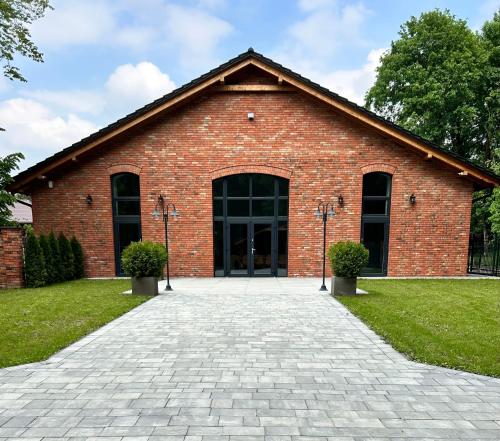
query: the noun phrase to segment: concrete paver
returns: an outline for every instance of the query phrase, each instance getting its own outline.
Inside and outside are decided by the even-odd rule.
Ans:
[[[224,441],[403,440],[500,440],[500,380],[411,362],[394,350],[329,295],[318,291],[319,284],[317,279],[218,279],[190,279],[174,279],[173,292],[156,297],[58,353],[45,362],[0,370],[0,440],[111,440]]]

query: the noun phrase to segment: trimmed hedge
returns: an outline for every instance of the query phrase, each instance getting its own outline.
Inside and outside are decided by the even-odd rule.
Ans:
[[[369,251],[360,243],[349,241],[341,241],[329,247],[327,255],[328,255],[331,265],[332,273],[336,276],[340,277],[351,278],[359,276],[362,270],[368,262],[369,256]]]
[[[25,253],[24,270],[27,287],[38,287],[67,280],[78,279],[84,277],[84,261],[82,248],[77,239],[73,236],[70,242],[61,232],[58,239],[52,231],[48,236],[42,235],[38,238],[35,235],[32,230],[28,230],[25,245]]]
[[[84,277],[84,258],[83,251],[81,245],[74,235],[70,241],[70,242],[73,253],[74,259],[74,279],[80,279]]]
[[[131,277],[161,277],[163,270],[168,258],[167,253],[163,245],[147,241],[143,242],[133,242],[128,246],[124,250],[121,258],[122,268],[127,275]]]
[[[33,288],[44,286],[47,281],[47,273],[45,269],[45,264],[43,252],[41,247],[39,241],[33,233],[29,233],[26,240],[25,249],[25,269],[26,287]]]

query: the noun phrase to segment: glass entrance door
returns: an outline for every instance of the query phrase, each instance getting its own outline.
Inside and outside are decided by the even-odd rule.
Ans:
[[[253,223],[253,235],[251,240],[252,264],[252,275],[273,275],[273,261],[276,257],[273,248],[273,233],[274,231],[272,223]]]
[[[238,275],[240,276],[249,275],[249,242],[248,238],[249,228],[249,223],[229,223],[229,254],[228,258],[229,264],[229,271],[230,275]]]

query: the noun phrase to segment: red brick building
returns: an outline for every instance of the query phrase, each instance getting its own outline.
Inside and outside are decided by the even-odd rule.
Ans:
[[[307,276],[321,274],[323,222],[314,215],[320,200],[334,204],[335,217],[327,222],[327,243],[348,239],[363,242],[370,250],[369,274],[397,276],[412,275],[463,275],[466,271],[472,191],[500,184],[499,177],[379,117],[251,50],[19,174],[10,189],[32,195],[34,226],[37,232],[61,231],[79,237],[85,252],[86,273],[90,276],[113,276],[120,273],[119,254],[131,240],[164,241],[163,223],[151,216],[160,194],[175,205],[179,218],[169,220],[170,272],[177,276],[250,275]]]

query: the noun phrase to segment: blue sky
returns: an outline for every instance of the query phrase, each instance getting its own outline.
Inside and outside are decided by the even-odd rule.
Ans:
[[[415,2],[392,0],[196,0],[186,1],[164,0],[51,0],[55,9],[32,27],[32,36],[45,56],[45,63],[40,64],[21,59],[16,60],[29,83],[12,82],[0,77],[0,125],[8,131],[0,133],[0,157],[19,150],[27,156],[21,167],[26,168],[126,114],[198,76],[252,46],[258,51],[360,104],[366,91],[373,82],[379,57],[397,35],[400,25],[411,16],[434,8],[449,9],[457,16],[466,20],[476,30],[500,8],[500,0],[420,0]]]

